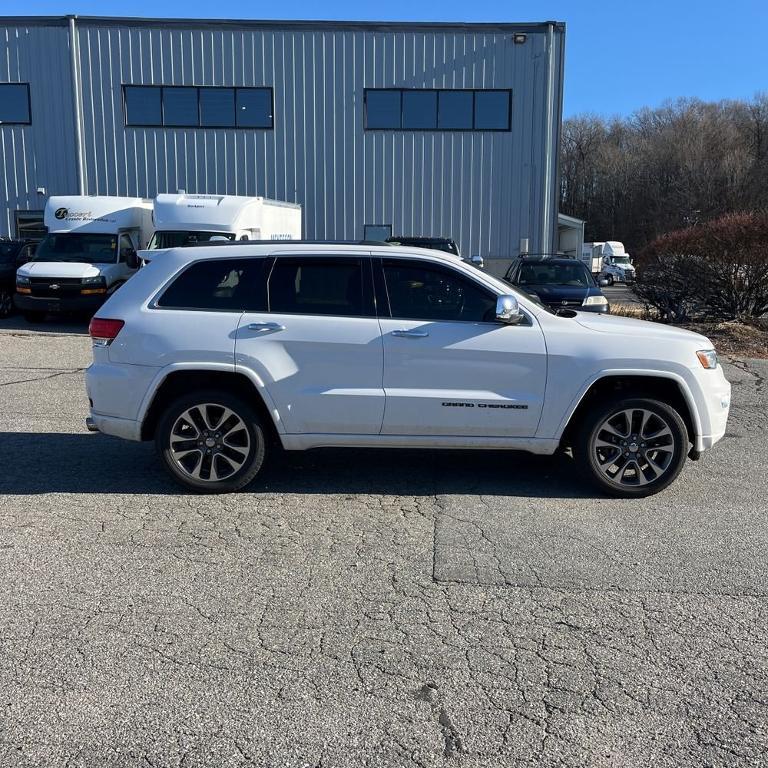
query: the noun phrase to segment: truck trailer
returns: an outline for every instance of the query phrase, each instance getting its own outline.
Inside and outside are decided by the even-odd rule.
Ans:
[[[188,246],[217,241],[286,240],[300,239],[302,234],[302,210],[300,205],[261,197],[177,193],[173,194],[159,194],[154,201],[154,220],[155,232],[148,246],[149,250]]]

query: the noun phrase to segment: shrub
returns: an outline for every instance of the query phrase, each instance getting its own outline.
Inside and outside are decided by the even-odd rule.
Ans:
[[[730,320],[747,316],[758,317],[768,312],[768,212],[729,214],[718,219],[664,235],[652,242],[639,256],[637,294],[649,305],[657,309],[663,319],[673,322],[681,322],[691,319]]]

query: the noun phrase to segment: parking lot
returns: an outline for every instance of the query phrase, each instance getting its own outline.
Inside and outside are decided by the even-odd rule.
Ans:
[[[84,370],[91,358],[84,324],[30,326],[16,318],[0,324],[0,553],[5,581],[0,596],[0,688],[3,702],[0,765],[135,766],[463,766],[753,766],[765,763],[768,746],[768,478],[764,469],[768,440],[768,361],[730,361],[726,371],[735,388],[728,436],[714,451],[688,466],[672,489],[643,501],[620,501],[598,496],[577,477],[568,459],[495,452],[327,451],[275,456],[265,476],[245,493],[215,497],[186,495],[165,476],[149,444],[132,444],[85,431]]]

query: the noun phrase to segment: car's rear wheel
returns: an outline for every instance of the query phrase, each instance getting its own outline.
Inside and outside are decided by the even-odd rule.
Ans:
[[[242,488],[252,481],[258,473],[263,463],[266,444],[263,427],[255,410],[239,397],[224,391],[201,391],[180,397],[170,404],[161,418],[156,433],[156,445],[166,467],[174,479],[186,487],[198,492],[209,493],[233,492]]]
[[[8,317],[12,314],[14,309],[13,296],[10,290],[4,287],[0,287],[0,318],[4,318]]]
[[[598,405],[589,412],[582,423],[575,447],[576,457],[596,485],[611,495],[621,497],[645,497],[661,491],[674,481],[683,467],[688,450],[688,436],[686,427],[678,412],[663,402],[644,398],[625,398]]]

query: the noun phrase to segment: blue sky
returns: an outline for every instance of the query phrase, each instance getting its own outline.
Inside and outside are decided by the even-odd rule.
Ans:
[[[72,12],[82,15],[249,18],[463,21],[537,21],[554,19],[567,22],[565,116],[587,111],[607,116],[627,114],[643,106],[655,106],[670,98],[697,97],[707,100],[751,97],[758,91],[768,91],[768,0],[599,0],[495,0],[430,0],[419,2],[399,0],[376,4],[345,1],[263,3],[223,0],[212,3],[199,0],[69,0],[1,0],[0,11],[3,15],[64,15]]]

